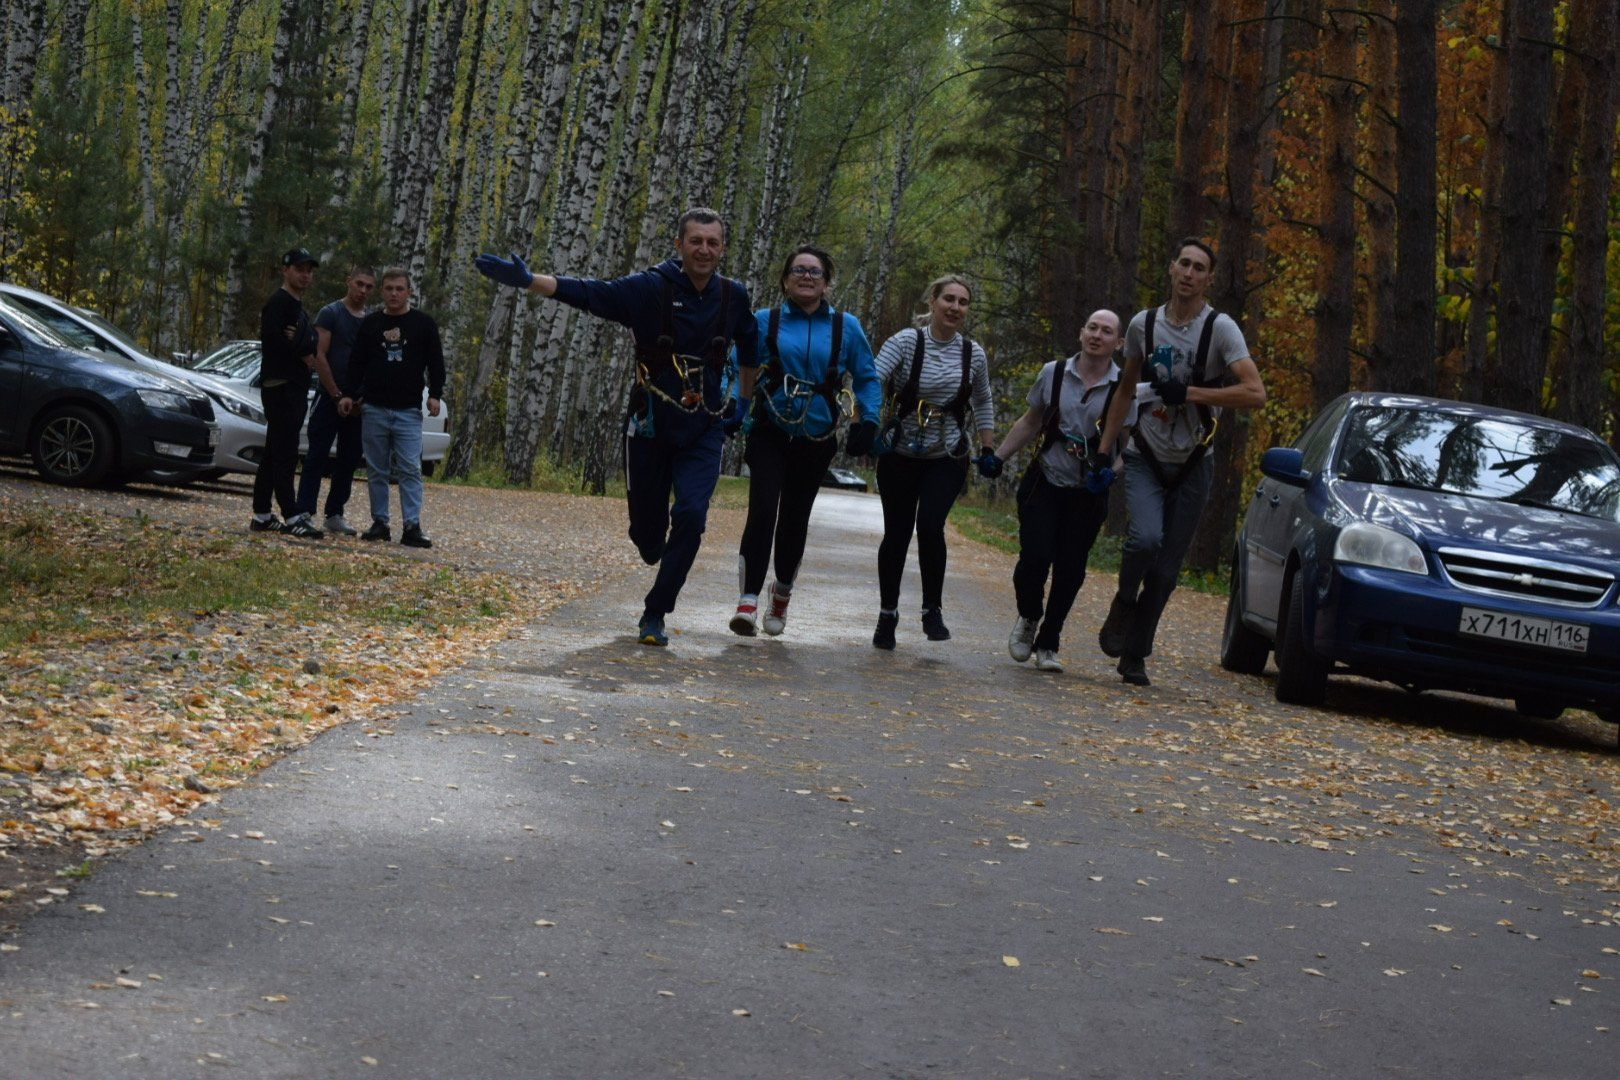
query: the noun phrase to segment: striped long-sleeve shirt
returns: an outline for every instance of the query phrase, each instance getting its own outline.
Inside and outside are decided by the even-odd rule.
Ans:
[[[909,377],[918,335],[924,340],[924,357],[919,380],[918,401],[942,408],[957,398],[962,382],[962,339],[959,334],[944,342],[936,341],[927,328],[902,330],[885,341],[877,357],[877,374],[883,386],[886,403],[897,401]],[[920,431],[915,408],[904,417],[894,443],[895,451],[914,457],[942,457],[951,453],[963,435],[950,413],[931,412],[927,425]],[[994,430],[995,420],[987,357],[976,341],[971,346],[969,409],[967,441],[970,450],[977,446],[971,431]]]

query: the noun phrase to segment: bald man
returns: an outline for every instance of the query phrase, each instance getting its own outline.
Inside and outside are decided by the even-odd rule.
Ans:
[[[1063,670],[1058,654],[1062,627],[1084,580],[1088,555],[1107,513],[1108,492],[1114,478],[1119,446],[1102,447],[1099,433],[1122,372],[1113,359],[1122,341],[1121,321],[1115,312],[1103,308],[1090,315],[1080,335],[1080,353],[1045,365],[1028,392],[1028,409],[1013,425],[995,453],[1004,460],[1039,436],[1039,449],[1021,480],[1017,495],[1021,552],[1013,574],[1018,613],[1007,643],[1012,659],[1022,663],[1034,656],[1036,669],[1057,674]]]

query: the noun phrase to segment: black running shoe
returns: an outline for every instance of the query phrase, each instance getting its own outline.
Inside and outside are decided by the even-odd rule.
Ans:
[[[1117,658],[1123,654],[1127,638],[1130,631],[1134,607],[1116,594],[1112,601],[1107,617],[1099,632],[1099,646],[1106,656]]]
[[[379,541],[386,542],[392,539],[388,523],[382,519],[374,519],[372,524],[365,533],[360,536],[362,540],[375,542]]]
[[[400,544],[415,548],[432,548],[432,540],[426,537],[418,523],[407,523],[403,529]]]
[[[896,646],[896,638],[895,633],[898,622],[898,614],[880,613],[872,641],[873,647],[886,650],[893,650]]]
[[[922,617],[922,625],[928,640],[933,641],[944,641],[951,639],[951,633],[944,623],[941,610],[937,608],[924,610]]]
[[[279,532],[282,528],[282,522],[277,518],[273,516],[263,521],[257,517],[250,519],[250,532]]]
[[[316,540],[324,538],[324,532],[314,526],[307,515],[300,515],[287,521],[282,527],[281,531],[283,535],[301,539],[307,539]]]
[[[1146,672],[1144,658],[1135,656],[1125,655],[1119,659],[1117,670],[1125,683],[1136,686],[1146,687],[1152,684]]]

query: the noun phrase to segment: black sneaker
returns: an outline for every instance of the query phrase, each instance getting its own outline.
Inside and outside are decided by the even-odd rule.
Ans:
[[[1117,658],[1123,654],[1135,607],[1116,594],[1112,601],[1109,612],[1099,632],[1099,646],[1106,656]]]
[[[896,638],[895,633],[898,622],[898,614],[880,613],[876,629],[873,636],[872,643],[875,648],[887,650],[893,650],[896,646]]]
[[[325,536],[324,532],[314,526],[307,515],[299,515],[284,523],[281,530],[283,535],[301,539],[321,539]]]
[[[928,640],[933,641],[944,641],[951,639],[951,633],[944,623],[941,610],[937,608],[924,610],[922,617],[922,625]]]
[[[372,524],[365,533],[361,535],[361,540],[386,542],[392,539],[388,523],[382,519],[374,519]]]
[[[1135,656],[1125,655],[1119,659],[1117,670],[1126,684],[1145,687],[1152,684],[1146,672],[1144,658]]]
[[[250,519],[250,532],[279,532],[282,528],[282,522],[272,515],[269,519],[262,520],[256,517]]]
[[[403,529],[400,544],[415,548],[432,548],[432,540],[424,535],[419,523],[407,523]]]

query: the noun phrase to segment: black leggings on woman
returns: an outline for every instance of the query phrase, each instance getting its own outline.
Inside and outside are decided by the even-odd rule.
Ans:
[[[748,515],[740,546],[742,593],[757,596],[763,587],[774,540],[776,577],[781,584],[791,587],[805,551],[809,520],[819,487],[837,447],[836,439],[817,440],[790,437],[774,424],[762,422],[749,434],[745,457],[750,470]]]
[[[892,451],[878,458],[877,477],[882,505],[885,531],[878,555],[881,610],[893,611],[898,609],[901,579],[913,532],[917,537],[922,586],[922,606],[925,611],[940,608],[946,563],[945,523],[949,512],[964,485],[968,464],[967,458],[916,458]]]

